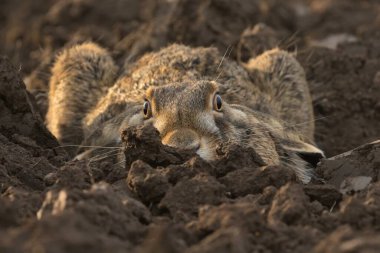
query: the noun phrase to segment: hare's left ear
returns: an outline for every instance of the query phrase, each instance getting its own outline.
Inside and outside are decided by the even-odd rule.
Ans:
[[[310,164],[314,167],[316,167],[318,163],[321,159],[325,157],[325,156],[322,150],[311,144],[298,140],[296,141],[287,141],[281,146],[286,150],[291,151],[295,153],[301,158]]]

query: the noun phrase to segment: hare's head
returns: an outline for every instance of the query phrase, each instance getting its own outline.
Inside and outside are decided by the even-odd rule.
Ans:
[[[218,159],[217,149],[221,146],[228,146],[229,143],[252,148],[265,164],[270,165],[283,164],[288,165],[295,170],[299,178],[305,182],[310,181],[309,164],[315,165],[323,155],[322,151],[315,147],[293,128],[285,127],[283,123],[275,117],[258,112],[241,105],[230,104],[223,99],[223,94],[219,92],[219,84],[212,81],[200,81],[191,83],[175,83],[164,86],[152,87],[147,90],[144,101],[133,103],[119,117],[122,122],[107,124],[99,131],[100,135],[94,135],[90,140],[100,140],[100,143],[89,143],[93,145],[104,145],[109,140],[121,140],[117,133],[129,126],[133,126],[145,124],[151,124],[159,131],[163,144],[181,149],[187,149],[194,150],[199,156],[208,161]]]
[[[213,160],[217,158],[216,151],[218,145],[233,142],[240,145],[249,145],[261,156],[262,160],[268,164],[278,164],[283,157],[287,156],[293,161],[297,157],[312,163],[323,155],[322,151],[310,144],[304,142],[302,137],[293,132],[287,131],[280,122],[269,115],[263,115],[244,106],[226,103],[219,91],[217,82],[207,81],[200,81],[193,83],[177,83],[148,89],[141,112],[145,121],[150,121],[160,133],[163,144],[184,149],[194,149],[204,160]],[[294,158],[291,154],[295,154]]]

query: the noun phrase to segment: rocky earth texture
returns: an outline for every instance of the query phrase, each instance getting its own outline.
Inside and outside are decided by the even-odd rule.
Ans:
[[[0,54],[0,101],[0,252],[235,252],[378,252],[380,245],[380,140],[380,50],[380,3],[375,0],[358,1],[352,0],[268,0],[113,0],[107,1],[85,0],[5,0],[0,3]],[[196,46],[215,46],[224,54],[242,64],[267,49],[278,46],[295,52],[306,72],[312,94],[316,119],[316,141],[328,157],[320,162],[316,169],[317,178],[307,186],[298,182],[293,172],[279,166],[262,166],[255,162],[254,152],[238,146],[225,147],[218,162],[208,163],[193,154],[163,146],[155,129],[150,126],[126,129],[123,134],[125,162],[116,165],[100,159],[96,161],[71,161],[43,123],[46,110],[46,93],[54,56],[62,48],[84,40],[93,40],[110,49],[119,65],[127,65],[145,53],[175,42]],[[120,150],[104,150],[104,155],[111,155]]]

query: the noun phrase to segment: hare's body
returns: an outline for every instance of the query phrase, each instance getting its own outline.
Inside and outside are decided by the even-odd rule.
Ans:
[[[93,44],[84,44],[65,51],[60,55],[54,68],[50,86],[49,101],[50,105],[47,118],[48,127],[59,139],[63,144],[83,144],[97,146],[113,145],[120,142],[120,131],[129,126],[151,122],[160,132],[164,144],[182,148],[195,148],[200,156],[208,160],[215,160],[215,148],[218,143],[231,141],[253,147],[266,164],[291,163],[300,179],[306,182],[310,179],[308,164],[302,159],[322,155],[321,151],[313,146],[314,127],[311,100],[303,69],[292,55],[277,49],[273,49],[250,61],[244,68],[233,62],[223,58],[215,48],[191,48],[179,45],[173,45],[156,53],[147,54],[134,64],[127,66],[113,86],[109,84],[115,79],[116,68],[110,58],[104,51]],[[78,74],[78,60],[85,66],[94,66],[91,68],[81,68]],[[69,58],[75,58],[74,65]],[[60,107],[56,101],[61,101]]]

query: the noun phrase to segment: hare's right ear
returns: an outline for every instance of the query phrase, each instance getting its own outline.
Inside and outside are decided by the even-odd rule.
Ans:
[[[324,152],[315,146],[305,142],[299,140],[295,141],[291,141],[287,140],[286,142],[281,145],[284,149],[295,153],[301,158],[310,164],[314,167],[316,167],[319,161],[323,158],[325,158]]]

